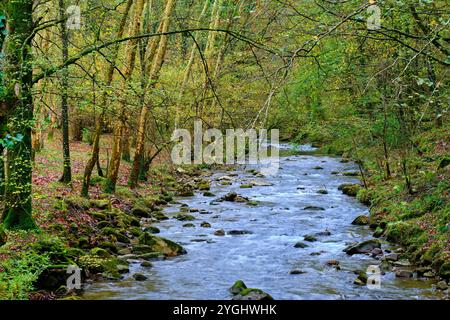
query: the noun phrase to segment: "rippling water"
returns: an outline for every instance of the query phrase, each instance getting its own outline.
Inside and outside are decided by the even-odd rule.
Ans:
[[[162,236],[180,243],[186,248],[188,255],[153,262],[153,268],[143,268],[138,264],[131,264],[131,272],[124,280],[116,282],[99,282],[86,286],[84,299],[231,299],[227,289],[237,280],[241,279],[250,287],[256,287],[268,292],[276,299],[431,299],[439,297],[432,287],[432,281],[412,279],[397,279],[391,271],[381,276],[381,290],[373,290],[353,284],[356,269],[364,270],[370,265],[379,265],[379,261],[364,255],[347,256],[343,251],[347,244],[371,238],[371,231],[364,227],[352,226],[351,221],[360,214],[368,214],[368,209],[353,198],[344,195],[336,188],[343,183],[357,183],[358,179],[335,174],[331,172],[355,171],[355,165],[341,163],[339,158],[316,156],[295,155],[281,158],[279,173],[274,177],[256,178],[244,168],[237,169],[232,186],[221,186],[218,181],[213,181],[211,190],[218,198],[232,191],[259,202],[258,206],[253,207],[243,203],[223,202],[216,205],[209,204],[214,198],[205,197],[200,193],[193,197],[176,199],[192,208],[208,210],[211,214],[190,213],[196,217],[195,228],[182,228],[186,222],[170,219],[157,224]],[[317,242],[309,243],[307,248],[297,249],[293,247],[296,242],[303,241],[304,234],[312,234],[326,230],[331,231],[331,236],[319,236]],[[248,230],[253,234],[220,237],[213,234],[216,229],[233,230]],[[240,185],[251,181],[270,182],[272,186],[257,186],[250,189],[241,189]],[[171,217],[180,211],[180,203],[166,208],[165,214]],[[147,275],[148,280],[143,282],[134,281],[130,276],[137,272]],[[337,270],[325,264],[330,258],[340,261],[341,270]],[[308,206],[321,206],[325,211],[313,211],[303,210]],[[306,273],[298,275],[290,275],[292,269],[300,269]],[[230,174],[230,172],[215,172],[213,179]],[[202,221],[210,222],[212,228],[199,227]],[[326,189],[329,194],[317,194],[318,189]],[[310,151],[305,145],[301,150]],[[324,168],[317,171],[317,166]]]

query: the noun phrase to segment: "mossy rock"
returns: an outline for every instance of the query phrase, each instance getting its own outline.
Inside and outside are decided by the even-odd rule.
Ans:
[[[156,227],[152,226],[149,226],[144,228],[144,232],[147,232],[151,234],[156,234],[160,233],[160,229]]]
[[[251,184],[241,184],[240,187],[242,189],[246,189],[253,188],[253,185]]]
[[[148,208],[140,207],[133,207],[131,211],[131,214],[137,217],[143,218],[147,218],[150,217],[150,211]]]
[[[64,201],[69,209],[86,210],[88,210],[91,206],[91,204],[89,200],[83,197],[79,196],[69,196],[64,199]]]
[[[139,237],[139,244],[148,246],[155,252],[159,252],[166,256],[176,256],[181,254],[185,254],[186,252],[184,248],[178,244],[170,240],[152,235],[148,233],[145,233]]]
[[[274,300],[272,296],[260,289],[252,288],[248,288],[243,290],[239,293],[239,294],[233,297],[233,300],[246,300],[259,301]]]
[[[343,184],[338,187],[338,189],[341,191],[346,195],[356,197],[361,188],[361,185],[357,184]]]
[[[111,254],[109,252],[102,248],[97,247],[92,249],[91,249],[90,253],[95,256],[97,256],[103,258],[110,258],[111,256]]]
[[[241,280],[239,280],[234,283],[234,284],[229,290],[231,294],[236,295],[243,291],[245,289],[247,289],[247,287],[243,281]]]
[[[181,213],[177,215],[176,214],[175,219],[176,219],[180,221],[192,221],[196,219],[194,216],[186,214],[181,214]]]
[[[111,242],[106,241],[104,242],[103,242],[98,245],[100,248],[105,249],[114,254],[116,254],[118,251],[118,249],[116,245]]]
[[[132,253],[135,254],[141,255],[146,254],[154,253],[153,247],[148,245],[139,244],[132,246]]]
[[[311,235],[305,235],[304,237],[304,241],[312,242],[316,242],[317,240],[317,238]]]
[[[167,220],[170,219],[166,216],[160,211],[155,211],[151,213],[151,217],[159,221]]]
[[[98,228],[101,229],[108,227],[112,228],[113,226],[110,222],[106,221],[100,221],[97,225]]]
[[[216,195],[214,193],[207,191],[208,192],[204,192],[203,195],[203,196],[208,197],[213,197]]]
[[[359,216],[353,220],[352,225],[356,225],[361,226],[370,224],[369,223],[369,217],[365,215],[361,215]]]
[[[128,231],[132,234],[131,235],[135,237],[139,237],[143,232],[140,227],[132,227],[128,229],[130,230]]]
[[[90,207],[97,208],[102,210],[107,209],[111,209],[111,204],[109,200],[107,199],[104,199],[100,200],[90,200]]]
[[[120,229],[118,230],[114,228],[112,228],[107,227],[103,229],[102,228],[101,233],[105,235],[114,236],[117,240],[117,241],[125,243],[130,243],[130,239],[123,233],[122,233]]]
[[[210,182],[208,181],[204,181],[200,182],[197,186],[197,188],[201,191],[209,191],[211,186],[210,187]]]

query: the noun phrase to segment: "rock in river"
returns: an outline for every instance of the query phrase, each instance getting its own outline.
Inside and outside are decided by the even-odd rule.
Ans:
[[[364,254],[371,253],[373,249],[377,248],[381,248],[381,244],[379,240],[373,239],[372,240],[368,240],[352,246],[348,247],[344,250],[348,255],[359,254]]]
[[[352,225],[368,225],[369,223],[369,217],[365,215],[361,215],[359,216],[353,220]]]
[[[273,300],[273,298],[267,293],[259,289],[252,288],[248,288],[242,280],[238,280],[230,289],[230,293],[231,292],[233,296],[232,300],[251,300],[256,301]]]

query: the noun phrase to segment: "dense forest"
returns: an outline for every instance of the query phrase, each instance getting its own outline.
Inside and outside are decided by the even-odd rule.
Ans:
[[[83,279],[117,281],[130,273],[126,254],[149,261],[158,256],[173,257],[187,252],[180,244],[156,235],[159,222],[168,219],[163,208],[199,193],[213,197],[208,175],[220,170],[238,170],[210,164],[176,165],[170,160],[174,129],[183,128],[193,132],[195,121],[200,121],[205,129],[280,129],[280,140],[295,146],[310,144],[314,149],[307,156],[339,157],[343,163],[354,163],[357,169],[346,174],[360,181],[340,187],[345,194],[354,197],[370,209],[370,215],[362,222],[374,237],[401,246],[399,261],[406,261],[416,277],[427,277],[445,291],[450,279],[450,175],[449,88],[450,38],[448,1],[438,0],[331,1],[327,0],[83,0],[0,0],[0,299],[43,299],[78,298],[79,291],[66,287],[67,266],[79,266],[83,272]],[[182,210],[176,218],[185,222],[195,219]],[[134,274],[134,279],[143,281],[143,274]],[[259,205],[247,199],[247,206]]]

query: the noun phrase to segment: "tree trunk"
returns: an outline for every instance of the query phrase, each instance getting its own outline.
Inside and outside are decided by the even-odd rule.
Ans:
[[[64,163],[63,166],[63,174],[59,182],[70,183],[72,179],[71,170],[70,148],[69,135],[69,125],[68,102],[68,85],[69,87],[68,78],[69,77],[68,70],[67,66],[61,70],[61,106],[62,128],[63,152]],[[63,62],[68,61],[68,35],[66,26],[65,22],[62,22],[60,27],[61,31],[62,53],[62,58]],[[64,21],[65,17],[65,7],[64,0],[59,0],[59,6],[60,20]]]
[[[134,188],[137,186],[139,178],[139,174],[144,158],[144,153],[145,135],[147,115],[151,106],[144,104],[142,107],[140,115],[136,143],[136,147],[132,170],[129,179],[129,187]],[[158,49],[156,53],[154,61],[149,77],[149,89],[153,88],[155,83],[158,79],[164,60],[165,55],[166,53],[168,36],[161,36],[159,43]],[[168,0],[166,6],[164,14],[162,31],[163,33],[168,31],[170,23],[170,17],[174,8],[175,0]]]
[[[121,159],[122,149],[122,144],[121,142],[127,115],[126,112],[126,102],[124,101],[121,106],[119,119],[116,122],[114,126],[114,138],[111,157],[105,189],[105,192],[110,193],[114,192],[117,182]],[[135,66],[135,61],[138,43],[138,40],[131,40],[128,49],[127,56],[126,68],[123,81],[124,91],[125,92],[126,83],[131,76]],[[141,21],[144,4],[144,0],[137,0],[135,5],[133,23],[130,35],[138,35],[140,31]]]
[[[1,129],[0,138],[4,138],[7,132],[17,139],[8,149],[7,177],[4,188],[6,192],[1,200],[4,206],[2,217],[4,226],[9,229],[32,229],[37,228],[32,218],[32,203],[31,190],[32,186],[31,139],[31,126],[33,115],[32,84],[33,86],[31,56],[31,40],[29,36],[34,29],[32,20],[33,0],[12,0],[2,4],[8,18],[8,24],[9,34],[6,40],[5,54],[6,62],[4,67],[6,90],[3,94],[0,103],[2,110],[4,109],[2,125],[7,124],[7,130]]]
[[[104,92],[102,98],[102,104],[103,108],[101,113],[96,120],[94,136],[93,140],[91,157],[86,165],[84,175],[81,195],[88,198],[89,191],[90,179],[95,166],[97,163],[98,174],[103,177],[103,174],[99,160],[100,143],[100,139],[104,123],[104,118],[106,110],[105,106],[107,101],[107,92]],[[105,78],[106,80],[106,87],[110,86],[112,82],[114,74],[116,62],[119,51],[119,47],[117,44],[113,49],[113,56],[106,72]],[[124,33],[126,23],[133,0],[128,0],[117,31],[117,38],[121,38]]]

